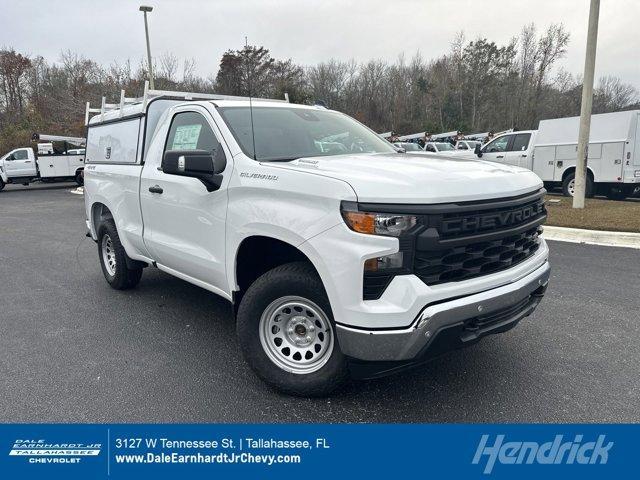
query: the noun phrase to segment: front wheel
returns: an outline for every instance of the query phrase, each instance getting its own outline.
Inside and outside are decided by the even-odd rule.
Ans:
[[[0,178],[0,191],[2,191],[4,189],[5,185],[4,181]]]
[[[105,278],[111,287],[118,290],[130,289],[136,286],[140,281],[142,274],[142,268],[130,268],[127,264],[127,255],[120,241],[118,233],[115,224],[110,218],[99,225],[98,232],[98,251],[100,264]]]
[[[346,359],[340,350],[337,340],[330,305],[321,281],[312,266],[305,262],[296,262],[277,267],[261,276],[249,287],[240,304],[237,319],[237,333],[245,359],[258,376],[270,385],[288,394],[307,396],[326,396],[341,385],[348,377]]]
[[[83,186],[84,182],[83,176],[83,172],[84,171],[80,170],[76,173],[75,178],[75,182],[76,182],[78,186]]]

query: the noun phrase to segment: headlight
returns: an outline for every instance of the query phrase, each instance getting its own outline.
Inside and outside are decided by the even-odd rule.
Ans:
[[[398,237],[412,228],[416,223],[416,217],[411,215],[400,215],[380,213],[361,212],[357,211],[343,210],[342,213],[344,219],[349,228],[359,233],[377,235]]]

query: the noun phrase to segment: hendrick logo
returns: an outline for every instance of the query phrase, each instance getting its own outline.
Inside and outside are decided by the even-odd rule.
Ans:
[[[502,212],[495,212],[483,214],[477,214],[461,217],[443,220],[441,230],[443,234],[462,233],[471,231],[491,229],[519,224],[544,213],[544,205],[542,202],[516,209]]]
[[[496,463],[509,465],[534,464],[607,464],[609,451],[613,446],[615,442],[606,442],[606,435],[599,435],[596,441],[583,442],[583,435],[576,435],[572,441],[564,441],[563,435],[556,435],[553,441],[543,443],[515,441],[505,442],[505,435],[497,435],[490,445],[490,435],[483,435],[471,464],[479,464],[486,456],[486,463],[483,474],[491,474]]]

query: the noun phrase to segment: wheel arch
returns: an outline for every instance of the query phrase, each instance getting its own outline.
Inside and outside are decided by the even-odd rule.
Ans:
[[[94,202],[91,207],[91,225],[96,239],[97,237],[98,227],[101,222],[107,219],[114,219],[113,215],[111,211],[108,206],[100,202]]]
[[[576,167],[577,166],[571,166],[566,168],[562,175],[562,182],[564,182],[567,176],[571,173],[575,173]],[[587,174],[591,176],[591,180],[595,182],[594,177],[595,179],[594,173],[590,166],[587,165]]]
[[[255,280],[268,271],[276,267],[290,262],[303,261],[311,265],[316,273],[320,277],[317,269],[310,258],[301,250],[292,244],[279,238],[263,235],[252,235],[243,239],[238,246],[235,256],[233,275],[234,285],[233,302],[236,309],[244,293]]]

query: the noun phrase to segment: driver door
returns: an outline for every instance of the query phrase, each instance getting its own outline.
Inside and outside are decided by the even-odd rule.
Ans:
[[[512,141],[513,135],[504,135],[494,139],[482,148],[483,155],[481,159],[491,161],[501,163],[506,163],[505,156]]]
[[[5,159],[4,165],[8,177],[31,177],[36,175],[36,166],[34,160],[33,155],[29,155],[29,148],[23,148],[12,151]]]
[[[233,166],[231,154],[226,150],[227,164],[220,189],[209,192],[199,179],[168,174],[161,171],[161,162],[165,152],[171,150],[207,150],[215,154],[216,149],[223,147],[219,141],[220,135],[207,109],[191,106],[185,106],[174,113],[168,130],[158,132],[163,138],[155,139],[149,152],[141,177],[140,198],[144,224],[144,242],[159,266],[168,268],[189,280],[197,280],[224,292],[228,290],[225,266],[225,236],[227,205],[227,187]]]

